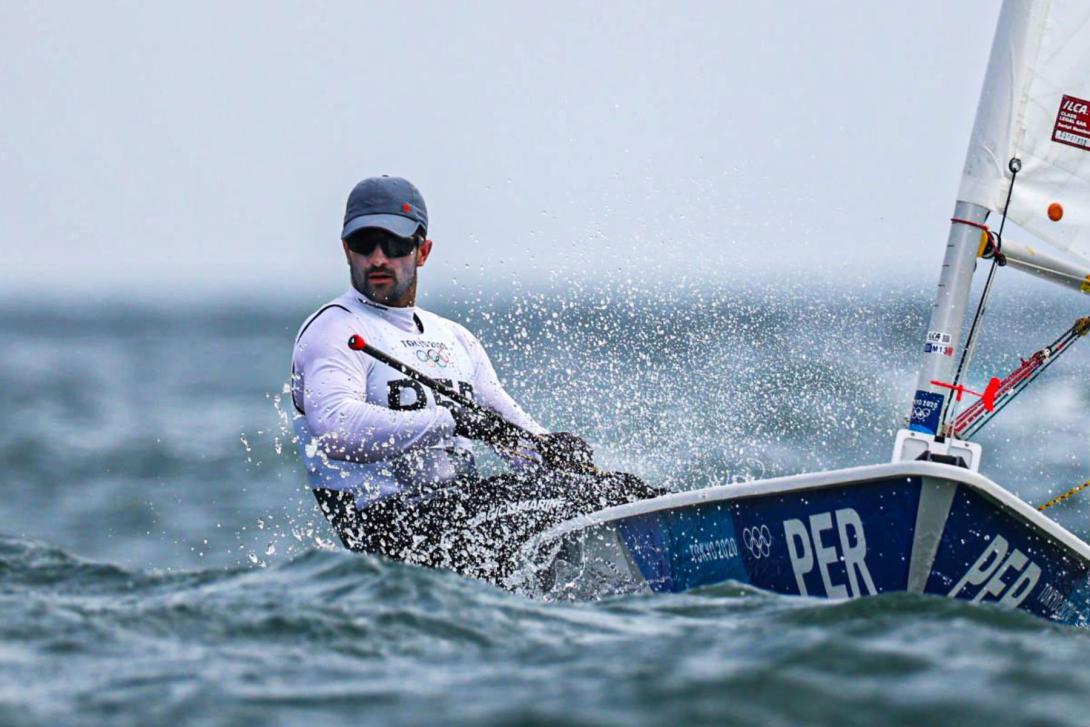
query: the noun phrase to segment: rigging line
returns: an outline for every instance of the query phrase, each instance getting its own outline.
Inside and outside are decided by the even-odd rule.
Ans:
[[[982,427],[993,419],[1023,391],[1040,376],[1051,363],[1063,353],[1064,349],[1045,361],[1020,383],[997,405],[993,411],[965,429],[960,438],[968,439],[976,435]]]
[[[1006,220],[1010,202],[1011,201],[1015,179],[1018,173],[1021,169],[1021,161],[1016,157],[1010,160],[1008,167],[1012,173],[1011,180],[1004,206],[997,236],[999,239],[996,250],[997,254],[1001,250],[1002,235]]]
[[[967,371],[975,352],[975,348],[978,341],[977,328],[986,311],[987,303],[989,302],[996,271],[1000,263],[999,243],[997,243],[994,257],[974,317],[966,342],[966,347],[963,351],[962,364],[959,368],[958,374],[955,378],[955,386],[960,382],[961,374]]]
[[[1069,348],[1070,344],[1077,336],[1070,330],[1045,349],[1034,353],[1032,358],[1038,358],[1037,364],[1029,374],[1019,382],[1001,399],[993,410],[965,428],[960,438],[967,439],[975,435],[983,426],[994,418],[1035,380],[1056,360]]]
[[[960,384],[962,375],[966,370],[975,350],[977,329],[989,299],[996,270],[1004,262],[1001,251],[1002,243],[1002,236],[1017,174],[1021,169],[1021,161],[1016,157],[1009,161],[1008,168],[1012,174],[1002,214],[999,231],[995,235],[992,264],[977,306],[952,383],[955,387]],[[947,397],[940,421],[940,432],[944,432],[954,410],[954,397]],[[986,234],[992,234],[986,230]]]
[[[1090,332],[1090,317],[1084,317],[1077,320],[1072,326],[1049,345],[1032,355],[1040,358],[1038,366],[1031,371],[1029,375],[1013,387],[997,404],[995,409],[966,427],[958,436],[962,439],[970,439],[1034,381],[1053,363],[1070,348],[1074,341]],[[953,426],[957,426],[956,420]]]
[[[1040,366],[1033,370],[1030,375],[1016,386],[996,407],[992,412],[967,427],[961,438],[967,439],[975,435],[983,426],[997,415],[1044,372],[1052,363],[1068,350],[1069,346],[1065,346],[1041,362]]]

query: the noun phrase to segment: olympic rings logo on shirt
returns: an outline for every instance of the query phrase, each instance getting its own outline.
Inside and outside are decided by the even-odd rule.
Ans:
[[[760,527],[744,528],[742,535],[743,544],[755,559],[758,559],[769,556],[772,543],[771,533],[767,525],[761,525]]]
[[[445,349],[438,349],[432,348],[430,349],[417,349],[415,353],[417,358],[420,362],[441,368],[446,368],[450,363],[450,353]]]

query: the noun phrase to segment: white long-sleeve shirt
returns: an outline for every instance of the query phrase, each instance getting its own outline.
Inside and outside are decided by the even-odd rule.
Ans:
[[[294,425],[311,487],[358,491],[357,502],[362,505],[417,485],[450,481],[473,467],[468,441],[453,435],[454,421],[447,407],[437,405],[434,392],[390,367],[348,347],[348,339],[356,333],[377,348],[500,413],[504,418],[536,434],[545,431],[505,392],[481,344],[463,326],[419,308],[394,308],[377,305],[353,289],[322,307],[304,322],[295,341],[292,363],[292,397],[297,414]]]

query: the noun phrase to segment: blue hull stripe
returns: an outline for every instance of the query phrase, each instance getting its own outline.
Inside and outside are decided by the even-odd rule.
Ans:
[[[628,516],[611,522],[648,587],[659,592],[677,592],[731,580],[784,594],[841,598],[907,590],[923,477],[902,476],[794,492],[783,492],[691,504]],[[1090,583],[1087,559],[1022,517],[964,484],[948,483],[956,492],[937,547],[916,549],[934,559],[923,589],[928,593],[1019,608],[1064,623],[1084,625],[1090,612]],[[914,591],[924,579],[917,576]]]

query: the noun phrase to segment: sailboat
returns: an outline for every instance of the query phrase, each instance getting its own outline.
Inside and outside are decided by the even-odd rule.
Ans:
[[[906,427],[896,434],[891,462],[682,492],[607,509],[565,522],[536,536],[522,550],[525,566],[512,587],[558,598],[594,598],[632,592],[676,592],[731,581],[782,594],[837,599],[896,592],[929,594],[1019,609],[1065,624],[1086,625],[1090,619],[1090,545],[982,473],[987,453],[971,437],[1090,328],[1090,318],[1082,320],[1003,379],[993,379],[982,393],[967,389],[965,382],[981,320],[997,271],[1007,269],[1032,274],[1082,293],[1090,293],[1090,6],[1078,0],[1006,0],[1002,7],[952,218],[930,322],[922,338],[920,372]],[[1003,238],[1007,219],[1056,249],[1055,253]],[[973,298],[973,272],[988,270],[980,299]]]

